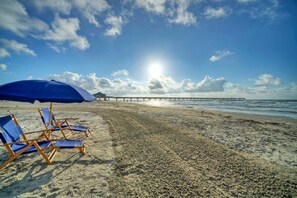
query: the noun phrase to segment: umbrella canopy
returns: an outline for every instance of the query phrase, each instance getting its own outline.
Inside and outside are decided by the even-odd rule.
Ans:
[[[69,103],[78,102],[91,101],[95,100],[95,97],[85,90],[77,86],[65,83],[52,80],[51,81],[41,80],[25,80],[4,84],[0,86],[0,100],[5,100],[27,102],[34,103],[35,101],[44,102],[48,102]]]

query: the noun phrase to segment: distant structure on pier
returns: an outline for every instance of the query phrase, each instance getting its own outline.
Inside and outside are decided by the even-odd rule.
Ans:
[[[92,95],[94,95],[94,97],[99,98],[106,98],[106,94],[104,94],[100,92],[97,93]]]
[[[131,97],[127,96],[123,97],[124,96],[106,96],[106,95],[99,92],[100,93],[98,93],[94,95],[97,99],[97,100],[112,101],[138,101],[143,100],[141,101],[152,100],[167,100],[174,101],[178,100],[197,101],[216,100],[225,101],[243,101],[246,99],[244,98],[215,98],[197,97],[147,97],[149,96],[143,97],[139,97],[135,96]]]

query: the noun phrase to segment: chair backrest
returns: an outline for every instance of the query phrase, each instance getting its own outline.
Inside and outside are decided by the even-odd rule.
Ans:
[[[4,144],[7,143],[14,142],[18,142],[20,139],[21,134],[23,134],[23,132],[14,115],[7,115],[9,116],[0,117],[0,126],[1,130],[0,134],[0,138]]]
[[[41,116],[43,123],[47,126],[45,127],[49,129],[54,127],[54,124],[53,123],[55,119],[53,113],[52,116],[51,120],[50,118],[50,113],[51,115],[49,108],[41,108],[41,114],[42,112]]]

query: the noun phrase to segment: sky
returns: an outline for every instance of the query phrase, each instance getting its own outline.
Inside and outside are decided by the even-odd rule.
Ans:
[[[113,96],[182,96],[205,97],[244,97],[250,99],[297,99],[297,0],[129,0],[0,0],[0,84],[21,80],[36,79],[57,80],[77,85],[93,93],[101,92]]]

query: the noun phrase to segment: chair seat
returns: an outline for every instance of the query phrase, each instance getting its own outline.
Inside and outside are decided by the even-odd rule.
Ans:
[[[79,147],[83,146],[83,142],[79,140],[61,140],[57,141],[54,145],[56,147],[60,147],[61,149],[66,148],[70,148]]]
[[[12,144],[11,149],[12,147],[13,152],[16,153],[20,152],[20,151],[28,145],[25,144]],[[51,141],[40,141],[42,142],[37,142],[38,144],[41,148],[42,149],[47,148],[51,143]],[[21,154],[26,154],[34,152],[38,151],[37,150],[37,149],[34,145],[30,147],[24,152]]]

